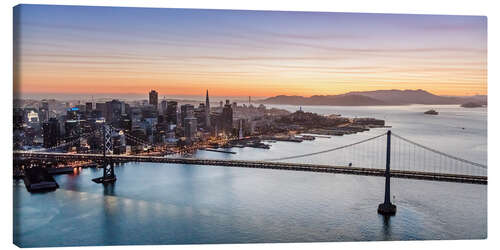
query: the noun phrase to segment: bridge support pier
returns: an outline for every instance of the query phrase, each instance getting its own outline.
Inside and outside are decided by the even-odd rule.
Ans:
[[[105,184],[108,183],[114,183],[117,179],[114,173],[114,164],[116,164],[112,161],[108,161],[106,158],[106,153],[108,152],[112,152],[111,132],[111,128],[107,125],[103,125],[102,129],[103,139],[103,156],[104,160],[103,171],[103,177],[93,179],[92,181]]]
[[[384,215],[391,216],[396,214],[396,206],[390,202],[390,164],[391,142],[391,132],[390,129],[387,133],[387,143],[386,160],[385,181],[385,192],[384,203],[378,205],[378,213]]]
[[[111,162],[109,163],[105,163],[103,167],[103,177],[95,178],[91,180],[97,183],[104,183],[102,184],[109,183],[114,183],[116,180],[117,179],[114,173],[114,164],[116,163]]]

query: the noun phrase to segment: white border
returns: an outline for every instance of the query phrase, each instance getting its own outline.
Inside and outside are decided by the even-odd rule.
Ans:
[[[282,0],[277,1],[259,0],[246,1],[216,0],[205,1],[201,0],[163,1],[103,0],[99,1],[85,0],[58,0],[46,1],[34,0],[16,1],[10,0],[1,2],[2,52],[1,68],[2,72],[1,97],[2,118],[1,127],[2,140],[1,147],[2,156],[1,175],[1,196],[2,201],[1,212],[2,217],[1,224],[0,241],[3,246],[10,248],[18,248],[12,244],[12,174],[11,170],[12,162],[12,134],[11,130],[12,126],[12,7],[20,3],[33,4],[52,4],[109,6],[183,8],[238,9],[267,10],[316,11],[345,12],[392,13],[468,15],[484,15],[488,17],[488,79],[489,109],[488,120],[489,124],[488,139],[489,162],[488,209],[488,240],[450,241],[373,242],[339,243],[264,244],[220,245],[155,246],[155,248],[170,249],[272,249],[306,249],[314,247],[316,249],[330,249],[334,247],[357,249],[371,249],[375,248],[394,249],[419,249],[423,248],[434,249],[452,248],[457,249],[488,249],[500,245],[498,223],[498,213],[500,209],[498,200],[498,158],[496,154],[499,144],[496,140],[500,138],[498,130],[498,116],[496,111],[499,107],[498,102],[498,71],[499,65],[498,61],[499,33],[499,16],[496,1],[477,0],[459,1],[420,0],[418,1],[378,0],[325,1],[315,0],[300,1]],[[131,246],[127,249],[145,249],[153,246]],[[106,247],[112,249],[124,248],[120,247]]]

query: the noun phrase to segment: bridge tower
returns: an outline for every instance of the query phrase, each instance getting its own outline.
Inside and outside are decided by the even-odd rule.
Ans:
[[[391,143],[391,133],[390,129],[387,133],[387,141],[386,160],[385,181],[385,192],[384,203],[379,204],[378,211],[379,214],[388,215],[390,216],[395,215],[396,211],[396,206],[390,202],[390,165]]]
[[[103,125],[102,127],[103,145],[103,176],[98,178],[93,179],[94,182],[99,183],[113,183],[116,181],[116,177],[114,173],[114,162],[107,157],[106,158],[106,153],[111,153],[113,152],[112,148],[113,144],[111,139],[112,131],[111,127],[108,125]]]

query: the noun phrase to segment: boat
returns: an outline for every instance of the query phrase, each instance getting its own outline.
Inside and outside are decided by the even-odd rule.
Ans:
[[[203,149],[199,149],[201,150],[213,152],[225,153],[232,154],[236,154],[236,152],[231,151],[219,150],[211,148],[201,148]]]
[[[439,113],[433,109],[431,109],[425,112],[424,113],[424,114],[433,115],[438,115]]]
[[[308,135],[302,135],[300,138],[304,140],[315,140],[316,138],[314,136]]]

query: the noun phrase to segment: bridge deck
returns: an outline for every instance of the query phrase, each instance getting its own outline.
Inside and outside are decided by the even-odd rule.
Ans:
[[[147,162],[162,163],[203,165],[214,166],[237,167],[256,168],[285,170],[302,171],[334,173],[373,176],[385,176],[385,170],[381,169],[339,166],[278,162],[235,160],[206,159],[186,158],[174,158],[154,156],[116,155],[107,155],[108,160],[116,162]],[[391,170],[391,177],[400,178],[429,180],[436,181],[458,182],[480,184],[487,184],[487,176],[481,176],[454,174],[439,173],[415,171],[399,170]],[[82,160],[103,161],[103,156],[99,154],[82,154],[27,152],[25,151],[14,151],[14,158],[35,161]]]

